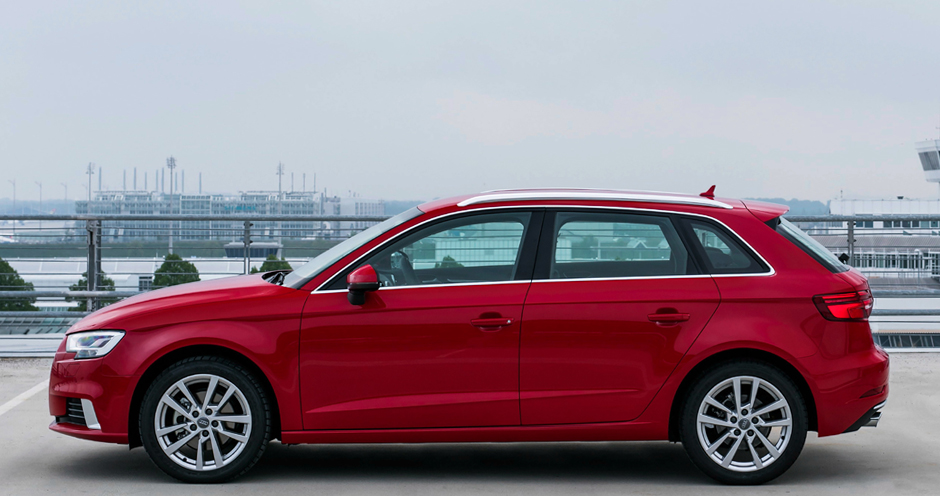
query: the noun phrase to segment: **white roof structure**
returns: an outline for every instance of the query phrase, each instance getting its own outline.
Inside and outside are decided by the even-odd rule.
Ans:
[[[915,143],[915,147],[921,162],[922,167],[924,171],[926,180],[932,182],[940,183],[940,140],[928,140]]]

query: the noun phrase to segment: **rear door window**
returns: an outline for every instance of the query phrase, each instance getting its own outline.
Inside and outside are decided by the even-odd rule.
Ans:
[[[555,217],[555,233],[552,250],[549,278],[554,279],[649,277],[694,274],[696,270],[670,218],[665,216],[653,216],[622,213],[596,212],[558,212]]]

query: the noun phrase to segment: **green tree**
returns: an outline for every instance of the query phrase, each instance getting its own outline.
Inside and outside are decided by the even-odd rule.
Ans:
[[[266,258],[260,269],[252,267],[250,273],[266,272],[278,270],[292,270],[292,268],[288,262],[283,258],[278,259],[275,254],[269,254]]]
[[[33,284],[27,282],[20,277],[16,270],[11,267],[8,263],[0,258],[0,290],[7,291],[34,291]],[[0,299],[0,311],[36,311],[39,309],[33,305],[35,298],[27,297],[21,298],[6,298]]]
[[[152,284],[154,289],[177,285],[191,282],[195,282],[200,280],[198,271],[194,264],[183,260],[178,254],[167,254],[164,258],[164,263],[155,271]]]
[[[435,268],[457,268],[464,267],[464,265],[456,261],[453,257],[449,255],[445,255],[442,260],[442,261],[435,264]]]
[[[113,280],[107,277],[105,273],[101,271],[100,284],[97,289],[99,291],[115,291],[115,284]],[[69,291],[87,291],[88,274],[86,270],[82,275],[80,280],[75,284],[69,287]],[[65,297],[66,301],[79,301],[79,306],[68,309],[70,311],[87,311],[87,298],[79,297]],[[117,301],[119,298],[98,298],[98,307],[101,308]]]

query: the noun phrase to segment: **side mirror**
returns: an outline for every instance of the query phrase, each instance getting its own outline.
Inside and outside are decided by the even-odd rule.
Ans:
[[[379,289],[380,285],[377,274],[371,265],[364,265],[349,273],[347,277],[348,289],[347,300],[354,305],[364,305],[366,298],[366,292],[375,291]]]

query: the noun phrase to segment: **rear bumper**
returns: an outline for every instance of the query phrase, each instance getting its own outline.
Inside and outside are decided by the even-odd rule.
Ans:
[[[850,427],[843,432],[845,433],[854,432],[863,427],[877,427],[882,415],[881,411],[887,403],[884,401],[876,405],[864,414],[854,423]]]
[[[887,353],[876,346],[869,351],[852,354],[837,361],[839,367],[831,369],[829,373],[814,377],[816,384],[816,404],[819,436],[826,436],[855,431],[873,421],[876,426],[888,396],[889,360]]]

